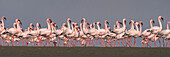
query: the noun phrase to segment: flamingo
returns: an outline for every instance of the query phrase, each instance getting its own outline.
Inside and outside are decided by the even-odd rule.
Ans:
[[[125,31],[125,29],[126,19],[124,17],[123,22],[123,27],[121,28],[114,29],[114,31],[113,32],[117,34],[119,34]],[[120,24],[122,23],[120,22],[119,22]],[[119,27],[119,26],[118,25],[118,27]]]

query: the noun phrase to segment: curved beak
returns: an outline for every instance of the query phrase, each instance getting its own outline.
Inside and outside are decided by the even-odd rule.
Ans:
[[[64,26],[67,27],[66,23]]]
[[[162,21],[164,21],[164,18],[161,17]]]
[[[131,24],[133,22],[131,21],[128,23]]]
[[[99,23],[100,28],[101,27],[101,23]]]
[[[126,20],[124,21],[125,23],[126,25]]]
[[[49,19],[50,23],[52,23],[52,21],[53,20]]]
[[[90,25],[88,22],[87,25]]]
[[[19,19],[19,22],[22,26],[22,23]]]
[[[5,19],[6,21],[6,17],[3,16],[1,19]]]
[[[106,22],[109,26],[109,22],[107,21]]]
[[[124,25],[119,21],[117,22],[122,25]]]
[[[144,22],[140,21],[140,24],[143,25],[143,23]]]

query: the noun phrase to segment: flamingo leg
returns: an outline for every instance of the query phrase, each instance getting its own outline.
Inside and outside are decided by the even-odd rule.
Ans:
[[[134,44],[136,48],[136,39],[135,37]]]
[[[120,44],[121,40],[119,39],[118,47],[119,45],[120,47]]]
[[[122,45],[126,47],[123,42],[124,40],[123,38],[122,40]]]

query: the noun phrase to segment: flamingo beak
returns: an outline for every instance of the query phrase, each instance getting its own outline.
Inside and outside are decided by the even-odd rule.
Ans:
[[[97,24],[96,21],[95,24]]]
[[[153,20],[152,21],[155,25],[155,21]]]
[[[89,25],[89,23],[86,24]]]
[[[143,25],[143,22],[141,22],[141,25]]]
[[[52,21],[53,20],[49,19],[50,23],[52,23]]]
[[[69,23],[71,23],[71,20],[69,18]]]
[[[67,27],[67,25],[63,25],[66,27]]]
[[[41,27],[41,25],[39,24],[40,29]]]
[[[3,22],[1,21],[0,21],[1,24]]]
[[[164,18],[161,17],[162,21],[164,21]]]
[[[101,23],[99,23],[100,28],[101,27]]]
[[[124,25],[119,21],[117,22],[122,25]]]
[[[110,22],[106,21],[107,24],[110,24],[108,23]]]
[[[131,21],[128,23],[131,24],[133,22]]]
[[[126,25],[126,20],[124,21],[125,23]]]
[[[19,19],[19,22],[22,26],[22,23]]]
[[[140,27],[139,23],[138,26],[139,27]]]

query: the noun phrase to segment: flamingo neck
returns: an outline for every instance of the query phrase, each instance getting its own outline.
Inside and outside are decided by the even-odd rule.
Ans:
[[[90,29],[92,29],[92,24],[90,24]]]
[[[153,27],[151,20],[150,22],[150,27]]]
[[[123,19],[123,30],[127,29],[126,28],[125,21]]]
[[[169,26],[167,22],[167,30],[169,30]]]
[[[20,30],[20,26],[18,22],[17,23],[17,29]]]
[[[70,24],[67,20],[68,27],[70,30]]]
[[[107,24],[105,22],[105,28],[107,31]]]
[[[80,23],[80,28],[82,31],[82,25]]]
[[[95,23],[93,23],[94,26],[93,27],[95,30]]]
[[[139,25],[135,24],[137,31],[139,31],[138,26]]]
[[[86,24],[85,25],[85,21],[84,19],[83,26],[83,30],[85,30]]]
[[[118,22],[117,24],[117,28],[120,28],[120,26]]]
[[[50,25],[51,24],[47,22],[48,27],[49,31],[51,29]]]
[[[16,26],[15,22],[13,25],[14,29],[16,29],[15,24]]]
[[[97,25],[99,31],[100,29],[100,28],[98,24]]]
[[[142,27],[140,23],[140,35],[142,32]]]
[[[39,31],[39,27],[37,25],[37,31]]]
[[[114,25],[113,27],[114,31],[116,29],[116,25]]]
[[[52,32],[54,30],[54,26],[52,24],[51,26]]]
[[[161,31],[162,29],[162,24],[160,20],[161,19],[158,19],[160,26]]]
[[[131,29],[134,29],[134,26],[132,22],[131,27]]]

